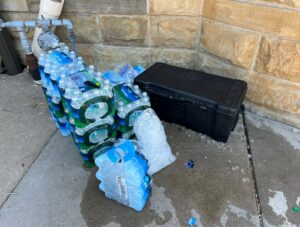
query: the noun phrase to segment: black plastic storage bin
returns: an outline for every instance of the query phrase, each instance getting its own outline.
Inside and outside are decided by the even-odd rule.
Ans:
[[[227,142],[230,133],[235,127],[238,120],[239,112],[247,90],[247,83],[239,80],[235,80],[214,75],[199,71],[186,69],[161,63],[156,63],[135,79],[136,84],[138,84],[142,90],[148,92],[150,97],[152,106],[160,118],[169,122],[179,124],[196,131],[201,132],[210,136],[217,141]]]

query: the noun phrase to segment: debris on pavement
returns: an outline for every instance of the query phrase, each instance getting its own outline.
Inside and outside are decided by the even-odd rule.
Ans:
[[[192,227],[197,223],[197,222],[196,218],[192,217],[187,221],[187,224]]]
[[[194,168],[195,163],[194,160],[190,160],[185,163],[185,167],[186,169],[190,169]]]

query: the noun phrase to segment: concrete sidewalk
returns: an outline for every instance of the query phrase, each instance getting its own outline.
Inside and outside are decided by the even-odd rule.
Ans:
[[[175,163],[154,176],[153,192],[143,212],[138,213],[105,197],[98,187],[99,182],[95,178],[95,168],[89,171],[85,170],[71,138],[64,138],[56,133],[22,181],[0,211],[0,226],[184,226],[187,220],[192,216],[198,219],[198,226],[204,225],[209,226],[216,224],[221,224],[225,226],[259,226],[259,222],[254,191],[242,122],[240,121],[237,128],[226,145],[214,141],[202,135],[176,125],[166,124],[166,132],[171,146],[178,159]],[[190,170],[184,167],[185,162],[192,158],[196,164],[194,168]]]
[[[43,94],[40,86],[34,85],[31,78],[27,73],[23,73],[16,76],[12,76],[0,75],[0,122],[1,126],[0,135],[0,154],[1,158],[0,163],[0,207],[12,191],[27,170],[31,165],[55,131],[56,128],[49,115]]]
[[[111,226],[135,227],[144,226],[186,226],[186,222],[191,216],[197,219],[197,226],[300,226],[300,213],[293,212],[293,206],[300,203],[300,177],[299,173],[300,153],[300,130],[248,114],[245,125],[241,117],[227,144],[218,143],[203,135],[174,124],[164,124],[169,143],[177,159],[175,163],[153,176],[153,189],[152,194],[143,211],[138,213],[105,197],[98,187],[99,183],[95,177],[96,168],[85,169],[71,137],[63,137],[55,130],[55,126],[48,114],[40,87],[34,87],[29,77],[1,77],[0,85],[1,99],[0,121],[6,127],[1,127],[1,139],[0,191],[4,198],[9,197],[0,210],[0,227],[17,226]],[[189,170],[184,167],[185,162],[191,159],[195,160],[195,167]],[[20,182],[22,175],[40,153],[40,155]],[[26,156],[26,164],[22,165]]]
[[[247,117],[247,123],[254,168],[259,199],[263,220],[264,226],[268,227],[273,226],[285,226],[289,227],[300,226],[300,214],[293,211],[294,205],[300,206],[300,130],[277,122],[256,117],[249,114]]]

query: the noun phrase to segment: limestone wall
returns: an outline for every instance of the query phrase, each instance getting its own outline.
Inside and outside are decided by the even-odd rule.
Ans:
[[[96,0],[92,1],[80,0],[66,0],[62,17],[71,19],[74,23],[79,43],[79,52],[89,63],[94,64],[101,70],[109,69],[118,63],[127,62],[135,64],[139,63],[146,67],[157,61],[165,62],[194,69],[200,69],[228,77],[241,79],[247,81],[249,85],[249,90],[247,94],[247,108],[278,120],[300,127],[300,0],[294,0]],[[6,20],[25,19],[32,19],[37,15],[39,0],[1,0],[0,5],[1,16]],[[56,32],[67,42],[66,32],[60,29]],[[28,30],[28,35],[32,38],[33,31]],[[13,35],[17,37],[15,31]]]

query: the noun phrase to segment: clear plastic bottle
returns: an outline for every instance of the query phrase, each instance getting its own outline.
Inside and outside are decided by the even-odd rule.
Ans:
[[[108,80],[114,85],[122,84],[127,82],[132,83],[136,77],[144,71],[144,69],[142,66],[138,65],[134,67],[133,67],[129,64],[120,64],[113,69],[115,70],[110,70],[104,73],[103,76],[104,78]]]

